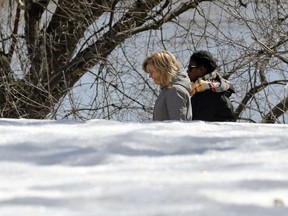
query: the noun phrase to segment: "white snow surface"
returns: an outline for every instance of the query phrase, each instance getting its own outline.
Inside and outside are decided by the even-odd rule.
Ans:
[[[223,123],[210,123],[201,121],[183,122],[170,121],[145,123],[123,122],[104,120],[91,120],[86,122],[15,119],[0,119],[0,216],[156,216],[288,216],[288,126],[275,124]]]

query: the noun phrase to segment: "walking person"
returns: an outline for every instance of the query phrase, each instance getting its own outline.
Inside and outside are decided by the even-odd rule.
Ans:
[[[188,67],[187,73],[192,83],[192,94],[191,101],[193,113],[193,120],[214,121],[235,121],[234,112],[233,106],[229,98],[231,94],[235,92],[231,83],[223,78],[218,71],[218,67],[216,61],[213,57],[211,53],[207,51],[202,50],[196,52],[191,55]]]
[[[157,98],[154,106],[153,115],[153,121],[175,120],[179,120],[184,121],[192,120],[192,108],[190,100],[191,88],[191,83],[188,76],[185,72],[180,70],[181,66],[173,54],[165,50],[163,51],[154,52],[147,57],[144,61],[142,66],[144,71],[148,73],[150,77],[154,80],[155,84],[159,85],[161,90]]]

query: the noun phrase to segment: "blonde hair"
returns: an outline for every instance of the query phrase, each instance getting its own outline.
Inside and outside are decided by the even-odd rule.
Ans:
[[[156,70],[154,72],[158,74],[160,81],[162,87],[168,87],[171,85],[173,77],[180,71],[181,66],[174,55],[171,53],[167,51],[163,50],[163,51],[154,52],[149,55],[144,61],[142,65],[143,70],[148,73],[150,73],[151,72],[147,71],[147,66],[150,65],[154,67]]]

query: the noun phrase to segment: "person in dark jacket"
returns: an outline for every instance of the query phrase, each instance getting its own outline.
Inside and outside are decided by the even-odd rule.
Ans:
[[[196,52],[191,55],[188,67],[187,73],[192,83],[192,93],[191,101],[193,113],[193,120],[214,121],[236,121],[234,115],[234,111],[233,106],[229,98],[233,92],[235,93],[234,89],[230,82],[229,82],[222,77],[218,71],[218,67],[216,61],[213,57],[211,53],[207,51],[202,50]]]
[[[155,84],[160,85],[161,90],[154,105],[153,118],[154,121],[174,120],[178,120],[185,121],[192,120],[192,107],[190,102],[191,84],[188,76],[185,72],[180,70],[181,66],[173,54],[165,50],[152,53],[144,60],[142,67],[145,72],[149,73],[150,78],[154,80]]]

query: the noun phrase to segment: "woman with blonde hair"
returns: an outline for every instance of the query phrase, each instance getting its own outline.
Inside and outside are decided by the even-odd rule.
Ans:
[[[188,76],[185,72],[180,70],[181,66],[173,54],[165,50],[163,51],[154,52],[147,57],[144,61],[142,67],[145,72],[149,73],[150,78],[152,78],[156,84],[160,86],[161,90],[154,105],[153,118],[154,121],[175,120],[180,120],[184,121],[188,120],[192,120],[192,107],[190,101],[191,84],[190,80]]]

